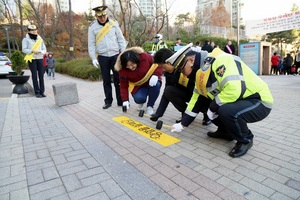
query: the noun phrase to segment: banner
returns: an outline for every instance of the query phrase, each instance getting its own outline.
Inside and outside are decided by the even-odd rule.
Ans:
[[[295,12],[288,13],[274,17],[271,17],[260,20],[256,20],[246,21],[246,35],[249,36],[259,34],[263,34],[277,32],[300,28],[300,10],[299,10]]]

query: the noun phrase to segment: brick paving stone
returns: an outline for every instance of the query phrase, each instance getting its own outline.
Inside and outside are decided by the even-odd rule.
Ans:
[[[53,81],[46,80],[46,88],[47,98],[40,99],[29,96],[22,98],[14,97],[4,102],[0,99],[0,110],[4,110],[5,116],[0,115],[0,183],[6,180],[5,185],[0,186],[0,199],[18,198],[18,195],[24,195],[24,199],[121,199],[154,199],[158,200],[175,199],[183,200],[196,199],[257,199],[261,200],[268,199],[300,199],[299,181],[300,158],[299,154],[300,144],[299,129],[297,124],[291,121],[299,119],[299,109],[293,105],[298,105],[300,81],[299,76],[262,76],[269,84],[275,99],[274,108],[266,119],[260,122],[248,125],[255,135],[254,145],[246,155],[240,158],[229,158],[228,153],[235,143],[207,137],[206,132],[216,130],[215,125],[201,126],[202,115],[198,116],[192,124],[181,133],[172,133],[167,128],[162,131],[180,139],[181,142],[165,147],[138,134],[110,119],[125,114],[115,104],[107,110],[102,109],[101,101],[104,97],[100,82],[90,82],[57,74],[57,79]],[[77,83],[80,102],[76,104],[59,107],[55,106],[52,84],[68,81]],[[125,115],[154,128],[154,123],[147,118],[139,118],[135,103],[132,103],[132,109]],[[177,110],[170,104],[163,119],[166,124],[173,124],[176,118]],[[57,184],[51,184],[51,181],[57,181]],[[278,118],[282,120],[278,125]],[[131,96],[129,101],[134,102]]]

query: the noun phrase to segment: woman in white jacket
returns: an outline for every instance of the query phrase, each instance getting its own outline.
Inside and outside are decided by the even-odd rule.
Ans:
[[[30,25],[26,28],[28,28],[28,32],[25,37],[22,41],[22,52],[27,55],[25,55],[25,61],[28,62],[29,68],[30,69],[32,78],[34,91],[37,98],[46,97],[45,93],[44,95],[45,90],[44,83],[44,72],[43,57],[46,52],[47,52],[46,47],[43,40],[37,33],[37,29],[35,25]]]

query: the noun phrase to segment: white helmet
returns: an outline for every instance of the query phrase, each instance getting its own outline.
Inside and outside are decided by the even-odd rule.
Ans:
[[[156,38],[160,40],[164,39],[162,38],[164,37],[160,34],[156,34],[155,37]]]

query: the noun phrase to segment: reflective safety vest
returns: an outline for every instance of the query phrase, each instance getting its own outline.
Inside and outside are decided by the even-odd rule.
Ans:
[[[217,105],[220,106],[227,103],[231,103],[241,99],[257,99],[261,101],[267,107],[272,108],[273,98],[268,86],[261,78],[254,73],[252,69],[247,66],[239,57],[232,55],[228,54],[224,52],[218,48],[215,48],[211,54],[210,52],[205,60],[205,64],[197,71],[196,78],[195,88],[193,97],[188,106],[188,110],[192,110],[194,104],[199,95],[202,95],[214,100]]]

